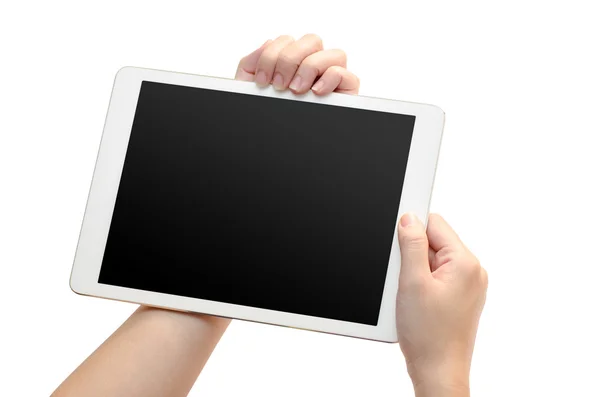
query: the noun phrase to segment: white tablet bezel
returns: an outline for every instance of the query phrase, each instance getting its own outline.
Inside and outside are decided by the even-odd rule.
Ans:
[[[430,105],[343,94],[332,94],[322,97],[313,94],[295,95],[289,91],[279,92],[270,87],[260,88],[252,83],[220,78],[131,67],[123,67],[116,76],[79,239],[70,282],[73,291],[80,294],[167,308],[292,327],[388,342],[396,342],[395,301],[400,264],[400,254],[396,231],[391,246],[391,252],[382,299],[378,324],[375,326],[198,299],[108,285],[98,283],[98,278],[139,94],[142,80],[269,97],[403,114],[416,116],[414,129],[397,220],[405,212],[412,211],[422,220],[426,222],[444,123],[444,113],[437,107]]]

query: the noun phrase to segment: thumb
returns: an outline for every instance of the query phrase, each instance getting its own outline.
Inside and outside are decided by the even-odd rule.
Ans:
[[[427,274],[431,274],[429,263],[429,244],[425,228],[422,222],[412,213],[406,213],[401,217],[398,228],[398,233],[401,257],[400,280],[412,280],[422,277]]]
[[[259,60],[264,50],[273,40],[267,40],[263,45],[251,53],[241,59],[236,72],[235,79],[237,80],[250,81],[254,81],[254,74]]]

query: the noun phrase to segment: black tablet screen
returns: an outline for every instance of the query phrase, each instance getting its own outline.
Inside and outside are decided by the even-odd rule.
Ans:
[[[412,116],[172,85],[145,81],[141,88],[99,277],[100,283],[273,310],[372,325],[377,324],[415,118]]]

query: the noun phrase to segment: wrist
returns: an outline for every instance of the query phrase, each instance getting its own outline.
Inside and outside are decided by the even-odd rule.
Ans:
[[[182,310],[166,309],[156,307],[141,305],[136,312],[146,316],[150,316],[154,320],[162,324],[166,323],[171,324],[179,329],[188,328],[198,328],[202,330],[209,330],[214,333],[219,334],[224,333],[231,320],[227,318],[213,316],[205,314],[190,312]]]
[[[470,365],[467,360],[446,359],[441,362],[429,362],[423,361],[415,363],[407,362],[407,369],[413,384],[416,397],[470,397],[470,392],[469,379]]]
[[[470,397],[470,389],[468,385],[456,384],[449,384],[438,381],[436,382],[426,382],[414,385],[415,397]]]

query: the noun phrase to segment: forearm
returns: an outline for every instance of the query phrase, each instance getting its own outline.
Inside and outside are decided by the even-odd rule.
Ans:
[[[64,381],[54,393],[52,397],[74,396],[83,397],[142,396],[146,397],[163,396],[186,396],[229,323],[229,320],[210,316],[198,315],[145,307],[141,307],[106,341]]]

